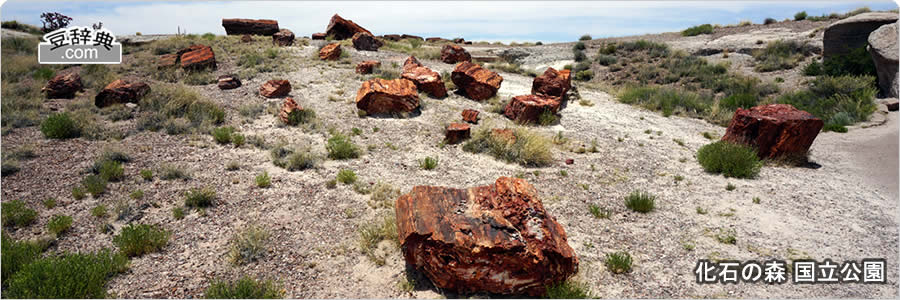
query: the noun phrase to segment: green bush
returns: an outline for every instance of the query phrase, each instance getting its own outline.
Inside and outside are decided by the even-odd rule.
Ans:
[[[421,168],[425,170],[432,170],[436,168],[438,164],[438,158],[428,156],[430,157],[425,157],[424,159],[419,162],[420,168]]]
[[[166,164],[162,166],[159,172],[160,174],[160,178],[164,180],[189,179],[191,177],[184,168],[179,166],[171,165]]]
[[[94,253],[78,253],[42,258],[24,266],[10,278],[7,290],[4,291],[4,297],[13,298],[66,298],[70,299],[85,298],[108,298],[105,286],[108,280],[114,275],[126,271],[128,264],[128,259],[122,255],[106,250],[102,250]]]
[[[587,34],[583,35],[579,38],[579,42],[580,41],[592,40],[592,39],[591,35]]]
[[[54,215],[49,221],[46,226],[49,232],[50,232],[57,236],[69,230],[71,227],[73,220],[72,216],[58,215]]]
[[[2,258],[2,285],[5,293],[10,278],[23,267],[40,257],[43,248],[37,243],[26,241],[16,241],[7,236],[5,229],[2,233],[2,239],[0,255]],[[5,294],[3,298],[7,298]]]
[[[573,47],[573,50],[585,50],[586,48],[585,44],[583,42],[579,41],[580,42],[576,42]]]
[[[57,113],[51,115],[41,123],[41,131],[45,137],[53,139],[61,139],[76,138],[81,135],[81,129],[67,112]]]
[[[583,51],[579,50],[573,50],[573,59],[577,62],[582,62],[588,59],[586,55]]]
[[[97,175],[87,175],[82,181],[82,185],[86,191],[96,198],[105,193],[107,185],[107,181],[101,177]]]
[[[738,108],[742,108],[746,109],[757,105],[759,101],[755,95],[744,93],[740,94],[734,94],[724,98],[720,102],[720,107],[726,108],[730,110],[734,110]]]
[[[550,285],[546,287],[546,298],[553,299],[588,299],[592,298],[587,284],[570,280],[559,282]]]
[[[314,120],[316,115],[314,110],[308,108],[304,108],[306,109],[292,111],[288,116],[288,121],[285,123],[288,125],[295,126],[301,124],[306,124]]]
[[[270,153],[274,165],[287,169],[289,171],[299,171],[314,168],[319,158],[308,148],[301,148],[293,149],[289,148],[284,145],[277,145],[271,149]]]
[[[212,205],[216,197],[216,192],[209,188],[205,188],[199,189],[195,188],[185,193],[185,206],[194,208],[199,207],[207,207]]]
[[[777,23],[777,20],[773,18],[769,17],[767,19],[766,17],[763,24],[768,25],[772,24]]]
[[[112,160],[105,160],[100,164],[99,171],[99,177],[107,181],[115,182],[121,180],[124,175],[124,168],[121,162]]]
[[[803,11],[796,13],[794,16],[794,20],[796,21],[805,20],[807,17],[808,16],[806,12],[804,11]]]
[[[205,292],[205,298],[212,299],[278,299],[284,296],[283,290],[280,286],[269,280],[263,281],[258,281],[248,277],[244,277],[236,281],[214,281]]]
[[[336,179],[337,181],[342,183],[345,184],[351,184],[357,181],[357,176],[353,170],[345,169],[343,169],[338,172]]]
[[[91,212],[92,216],[99,218],[103,218],[107,216],[107,209],[105,205],[98,205],[91,209]]]
[[[599,64],[605,66],[616,64],[618,60],[616,56],[599,53],[595,58],[595,61]]]
[[[667,117],[673,114],[682,112],[690,116],[701,117],[705,117],[712,108],[714,102],[712,98],[707,96],[702,96],[692,92],[666,87],[646,86],[648,87],[631,87],[623,89],[619,96],[619,101],[628,104],[639,105],[648,109],[660,111]]]
[[[220,127],[213,129],[211,133],[217,143],[222,144],[227,144],[231,143],[232,134],[236,131],[232,126],[226,126],[224,127]]]
[[[588,81],[592,79],[594,75],[594,74],[592,70],[585,70],[581,71],[578,71],[575,75],[575,80],[582,81]]]
[[[347,159],[358,158],[360,155],[360,148],[352,142],[349,137],[339,133],[334,135],[327,141],[326,148],[329,158],[340,160]]]
[[[266,188],[270,187],[271,183],[271,179],[267,172],[265,170],[264,172],[257,176],[256,175],[255,181],[257,186],[261,188]]]
[[[605,264],[610,271],[617,274],[626,273],[631,271],[632,267],[632,258],[630,254],[624,251],[620,252],[609,253],[606,255]]]
[[[732,143],[724,141],[718,141],[713,143],[702,146],[697,152],[697,157],[698,161],[707,172],[716,173],[721,173],[727,177],[746,178],[753,178],[758,174],[762,164],[753,148],[744,145]]]
[[[144,169],[140,171],[140,173],[141,177],[146,181],[152,181],[153,177],[153,173],[152,171],[147,169]]]
[[[823,120],[828,129],[838,128],[867,120],[877,107],[874,101],[877,91],[875,84],[875,78],[870,76],[820,76],[810,82],[807,89],[784,94],[776,99],[776,103],[790,104],[799,109],[806,111]]]
[[[2,224],[6,227],[23,227],[32,224],[35,220],[37,216],[37,212],[35,210],[28,208],[22,200],[14,200],[0,204],[0,217],[2,217]]]
[[[803,70],[803,74],[806,76],[817,76],[822,75],[825,73],[823,64],[815,61],[806,66]]]
[[[634,211],[642,213],[647,213],[651,211],[655,208],[655,202],[656,196],[647,192],[636,190],[629,194],[625,199],[626,207]]]
[[[86,197],[86,194],[84,190],[80,187],[76,186],[77,187],[73,187],[71,192],[72,196],[75,200],[80,200]]]
[[[534,166],[539,167],[548,165],[552,162],[553,158],[551,149],[552,145],[550,139],[532,131],[522,128],[512,129],[514,141],[500,134],[493,133],[491,128],[484,126],[473,134],[473,137],[463,145],[463,150],[468,152],[477,153],[486,153],[498,159],[513,163],[517,163],[524,166]]]
[[[702,34],[712,34],[713,32],[713,26],[710,24],[704,24],[692,27],[691,27],[681,32],[682,36],[694,36]]]
[[[786,69],[791,69],[795,67],[802,61],[806,54],[804,49],[805,45],[801,45],[795,41],[785,41],[780,40],[768,43],[766,47],[753,52],[752,54],[756,61],[756,66],[753,68],[758,72],[767,72]]]
[[[866,49],[866,45],[858,48],[851,49],[848,53],[831,56],[824,60],[822,66],[821,75],[837,76],[852,75],[862,76],[865,75],[877,76],[876,69],[872,58]]]
[[[119,249],[121,253],[129,257],[141,256],[145,254],[160,251],[168,242],[170,233],[156,225],[141,224],[139,225],[131,224],[122,228],[121,233],[113,238],[113,242]]]
[[[661,43],[653,42],[645,40],[636,40],[638,41],[624,42],[617,48],[627,51],[631,52],[636,51],[645,51],[652,57],[666,57],[670,55],[670,50],[667,44]]]
[[[270,234],[264,228],[255,226],[250,226],[240,230],[239,232],[235,233],[230,242],[230,248],[228,254],[229,261],[236,265],[252,262],[264,257],[267,252],[267,245]]]

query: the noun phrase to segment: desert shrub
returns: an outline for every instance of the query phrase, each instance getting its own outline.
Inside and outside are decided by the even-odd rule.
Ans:
[[[831,127],[852,125],[857,122],[866,121],[877,108],[874,101],[877,91],[874,77],[868,76],[820,76],[810,82],[807,89],[784,94],[776,99],[777,103],[790,104],[797,108],[808,112],[825,121],[826,125]]]
[[[609,253],[606,256],[605,263],[606,267],[612,272],[618,274],[630,272],[632,268],[632,258],[630,254],[624,251],[619,252]]]
[[[805,11],[803,11],[796,13],[794,16],[794,20],[797,21],[803,20],[807,18],[808,15],[807,14]]]
[[[51,209],[56,207],[57,206],[57,202],[55,198],[48,198],[44,200],[43,199],[42,203],[46,208]]]
[[[718,141],[701,147],[697,152],[697,160],[707,172],[716,173],[721,173],[727,177],[746,178],[753,178],[759,173],[762,163],[757,156],[756,151],[751,147],[739,144],[723,141]]]
[[[803,74],[806,76],[817,76],[822,75],[825,73],[824,68],[822,63],[816,62],[814,61],[806,66],[803,70]]]
[[[756,66],[753,68],[758,72],[767,72],[785,69],[791,69],[797,66],[808,53],[803,49],[807,46],[802,45],[795,41],[787,41],[780,40],[768,43],[766,47],[753,52],[752,54],[756,61]]]
[[[319,158],[309,147],[295,148],[289,148],[285,145],[281,144],[273,147],[270,152],[271,157],[274,165],[292,171],[306,170],[315,167]]]
[[[345,184],[351,184],[357,181],[357,176],[353,170],[345,169],[343,169],[338,172],[336,179],[337,181],[342,183]]]
[[[429,156],[419,161],[419,165],[421,169],[428,170],[432,170],[436,168],[438,164],[438,158]]]
[[[306,107],[305,109],[292,111],[288,116],[288,121],[285,123],[288,125],[295,126],[301,124],[306,124],[314,120],[316,116],[315,111]]]
[[[41,131],[45,137],[55,139],[61,139],[76,138],[81,135],[81,129],[78,125],[66,111],[62,113],[57,113],[49,115],[41,124]]]
[[[37,216],[37,212],[35,210],[28,208],[22,200],[14,200],[0,204],[0,218],[2,218],[2,223],[4,227],[23,227],[32,224],[35,220]]]
[[[121,253],[130,257],[140,256],[149,253],[160,251],[166,245],[171,234],[157,225],[140,224],[140,225],[131,224],[123,227],[120,234],[114,237],[113,242],[119,249]]]
[[[342,134],[338,133],[329,138],[326,145],[326,149],[328,152],[328,157],[330,158],[339,160],[357,158],[360,156],[360,148],[351,141],[350,138]]]
[[[140,101],[140,108],[160,113],[169,119],[182,118],[187,119],[192,127],[201,127],[217,125],[223,122],[225,118],[225,112],[219,104],[207,99],[190,89],[182,85],[162,84],[152,88],[151,92]]]
[[[2,160],[2,168],[0,168],[0,174],[5,177],[6,176],[11,175],[17,173],[20,169],[20,168],[17,161],[13,159],[4,157]]]
[[[232,135],[235,131],[234,127],[228,126],[223,126],[225,127],[220,127],[213,129],[211,133],[217,143],[222,144],[227,144],[231,143],[231,139]]]
[[[765,18],[765,19],[763,24],[768,25],[772,24],[777,23],[777,20],[773,18],[769,17]]]
[[[264,171],[264,172],[257,176],[255,178],[256,185],[261,188],[266,188],[270,187],[271,183],[271,179],[267,171]]]
[[[592,298],[589,287],[587,284],[575,281],[570,279],[570,280],[563,281],[552,284],[546,287],[546,298],[551,299],[588,299]]]
[[[121,162],[113,160],[103,160],[100,164],[98,174],[103,180],[114,182],[121,180],[124,175],[124,168]]]
[[[371,192],[369,205],[374,208],[389,208],[393,207],[395,199],[400,196],[400,191],[391,185],[386,183],[379,182],[376,183]]]
[[[592,40],[592,39],[591,35],[587,34],[583,35],[579,38],[579,42],[580,41]]]
[[[37,35],[42,35],[43,31],[39,28],[35,26],[23,23],[20,23],[15,20],[10,21],[3,21],[0,27],[29,33]]]
[[[209,288],[206,289],[204,297],[210,299],[278,299],[283,298],[284,294],[283,290],[280,286],[269,280],[263,281],[258,281],[248,277],[244,277],[235,281],[213,281]]]
[[[719,229],[717,233],[716,232],[715,237],[720,243],[727,244],[736,244],[736,231],[733,229]]]
[[[91,209],[91,212],[92,216],[99,218],[103,218],[107,216],[107,207],[104,205],[98,205]]]
[[[83,189],[82,187],[76,187],[78,186],[74,187],[73,187],[71,191],[72,197],[76,200],[80,200],[86,197],[86,193]]]
[[[229,261],[235,265],[239,265],[255,261],[265,256],[267,252],[267,245],[269,237],[269,233],[264,228],[255,226],[249,226],[236,232],[231,239],[228,255]]]
[[[694,36],[702,34],[711,34],[713,31],[713,26],[710,24],[703,24],[701,25],[695,26],[684,30],[681,32],[682,36]]]
[[[216,194],[215,191],[209,188],[201,188],[203,189],[194,188],[185,193],[185,206],[195,208],[206,207],[211,206],[216,198]]]
[[[385,257],[378,256],[375,252],[378,244],[382,241],[392,241],[395,245],[399,245],[398,232],[395,216],[392,213],[383,215],[374,221],[362,224],[358,227],[359,235],[359,242],[361,251],[378,266],[386,264]]]
[[[595,57],[595,61],[599,64],[605,66],[616,64],[618,61],[617,57],[613,55],[601,54],[603,53],[599,54]]]
[[[595,204],[590,204],[589,207],[589,211],[595,218],[602,219],[609,219],[611,212]]]
[[[621,43],[618,48],[627,51],[631,52],[638,51],[645,51],[652,57],[664,57],[669,56],[670,52],[668,45],[661,43],[653,42],[645,40],[636,40],[638,41],[625,42]]]
[[[86,191],[96,198],[105,193],[108,181],[104,179],[101,176],[92,174],[85,177],[82,181],[82,185]]]
[[[877,76],[875,66],[873,61],[865,46],[852,49],[847,53],[831,56],[823,61],[821,73],[823,75],[835,76],[854,75],[860,76],[865,75]]]
[[[16,241],[9,237],[4,229],[2,233],[2,242],[0,242],[2,261],[2,285],[5,293],[5,289],[9,282],[9,279],[23,267],[40,257],[43,247],[37,243],[28,241]]]
[[[185,212],[183,207],[176,207],[172,209],[173,216],[176,220],[180,220],[184,218],[185,216]]]
[[[159,168],[159,177],[164,180],[190,179],[190,175],[188,173],[183,167],[175,165],[165,164]]]
[[[576,72],[575,77],[574,75],[575,80],[582,81],[588,81],[592,79],[595,73],[591,70],[582,70],[584,71],[580,71]]]
[[[653,110],[661,111],[664,116],[668,116],[678,113],[683,113],[689,116],[700,117],[704,117],[711,110],[714,101],[711,97],[677,89],[667,87],[648,86],[644,87],[630,87],[623,89],[618,98],[622,103],[637,105]]]
[[[616,53],[617,46],[613,43],[609,44],[607,44],[599,49],[599,54],[610,55]]]
[[[580,42],[576,42],[573,46],[573,50],[584,50],[586,49],[586,45],[583,42],[579,41]]]
[[[66,254],[59,256],[52,256],[36,260],[24,266],[10,278],[7,290],[4,291],[4,297],[13,298],[107,298],[107,294],[105,286],[108,280],[114,275],[127,270],[128,260],[123,255],[107,250],[102,250],[94,253],[82,253]]]
[[[655,202],[656,196],[647,192],[636,190],[629,194],[625,199],[626,207],[634,211],[642,213],[647,213],[651,211],[655,208]]]
[[[486,153],[498,159],[513,163],[517,163],[524,166],[545,166],[550,164],[553,158],[551,149],[552,145],[550,139],[532,131],[522,128],[513,129],[514,141],[512,141],[503,136],[497,134],[493,134],[490,128],[484,126],[476,131],[472,138],[463,145],[463,150],[474,153]]]
[[[726,108],[730,110],[734,110],[738,108],[742,108],[746,109],[757,105],[759,101],[755,95],[744,93],[740,94],[734,94],[724,98],[719,101],[720,107]]]
[[[71,227],[73,220],[71,216],[59,215],[54,215],[48,222],[46,226],[49,232],[50,232],[57,236],[69,230]]]

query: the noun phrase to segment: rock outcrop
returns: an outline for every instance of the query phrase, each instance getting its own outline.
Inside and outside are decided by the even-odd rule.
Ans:
[[[222,19],[222,25],[225,29],[227,35],[240,35],[244,34],[261,35],[266,35],[264,36],[272,35],[279,31],[278,22],[274,20],[258,19],[260,20],[248,19]]]
[[[882,26],[870,34],[868,38],[868,50],[875,64],[878,80],[879,87],[883,95],[889,97],[898,98],[898,85],[900,85],[898,73],[900,64],[898,57],[900,54],[900,48],[898,48],[898,22]]]
[[[412,56],[410,56],[403,65],[401,76],[403,78],[414,82],[418,90],[424,91],[434,98],[442,98],[447,96],[447,91],[441,76],[440,74],[426,67],[420,63]]]
[[[405,79],[388,80],[379,78],[375,78],[364,82],[358,91],[356,99],[357,108],[364,111],[369,114],[400,113],[414,111],[419,105],[419,101],[418,92],[414,83]]]
[[[448,144],[457,144],[465,140],[470,138],[470,125],[463,123],[457,123],[453,122],[455,123],[450,123],[446,129],[444,141]]]
[[[543,74],[534,78],[531,93],[537,95],[556,97],[561,99],[565,99],[567,93],[571,87],[571,83],[569,74],[569,70],[563,70],[566,72],[560,72],[551,67],[546,70]]]
[[[896,22],[898,21],[898,14],[889,12],[871,12],[857,15],[838,21],[830,25],[824,30],[823,41],[823,55],[826,60],[833,56],[847,54],[853,49],[866,46],[869,35],[881,26]]]
[[[510,119],[514,120],[519,123],[540,123],[540,117],[546,110],[553,114],[557,113],[560,107],[560,98],[556,97],[540,95],[522,95],[513,97],[511,101],[504,107],[504,115]]]
[[[362,32],[372,35],[372,33],[359,25],[349,20],[344,19],[338,15],[336,13],[330,20],[326,30],[326,36],[330,36],[336,40],[342,40],[352,38],[354,34]]]
[[[270,80],[260,86],[259,90],[259,94],[264,97],[269,98],[275,98],[287,96],[291,92],[292,88],[290,82],[287,80]]]
[[[76,72],[66,72],[68,73],[59,74],[50,79],[47,83],[41,90],[48,99],[53,99],[58,98],[71,99],[75,97],[76,93],[85,90],[80,75]]]
[[[451,79],[456,86],[469,98],[478,101],[486,100],[496,95],[497,91],[501,86],[503,79],[500,75],[495,72],[491,71],[471,62],[462,62],[457,65],[451,75]]]
[[[745,144],[755,148],[760,158],[797,157],[805,157],[817,135],[824,125],[823,121],[804,111],[799,110],[789,104],[771,104],[753,107],[749,109],[738,108],[722,140],[737,143]]]
[[[340,48],[340,43],[333,43],[326,45],[320,49],[319,54],[319,58],[323,60],[336,60],[340,58],[342,51],[341,46]]]
[[[407,194],[401,196],[396,200],[395,209],[399,238],[404,256],[408,264],[423,271],[436,287],[464,293],[481,292],[537,297],[545,295],[546,286],[566,280],[577,271],[578,260],[573,250],[568,244],[565,230],[544,208],[534,187],[523,179],[501,177],[493,184],[465,189],[431,186],[416,186]]]
[[[376,51],[383,46],[383,42],[375,38],[372,34],[365,32],[359,32],[353,35],[352,40],[353,47],[358,50],[365,51]]]
[[[178,52],[181,66],[184,69],[192,70],[209,69],[216,69],[217,67],[215,55],[211,47],[203,45],[193,45]]]
[[[297,111],[301,111],[304,109],[297,104],[295,100],[291,97],[287,97],[284,101],[281,109],[279,113],[279,119],[286,124],[291,124],[290,117],[291,113]]]
[[[466,109],[461,112],[462,120],[469,123],[476,124],[478,123],[479,115],[479,111],[471,109]]]
[[[280,46],[292,46],[295,40],[295,36],[293,32],[287,29],[281,29],[276,33],[272,35],[273,45]]]
[[[471,55],[463,47],[456,45],[451,44],[447,44],[442,48],[441,53],[441,59],[444,63],[453,64],[466,61],[471,61]]]
[[[146,83],[137,81],[118,79],[107,85],[99,92],[95,98],[95,105],[98,107],[104,107],[115,104],[138,103],[141,98],[150,92],[150,86]]]
[[[361,74],[371,74],[374,70],[376,68],[380,66],[380,62],[372,60],[366,60],[368,61],[363,61],[358,64],[355,69],[356,73]]]
[[[218,77],[217,82],[217,87],[222,90],[234,89],[242,86],[242,83],[236,75],[222,75]]]

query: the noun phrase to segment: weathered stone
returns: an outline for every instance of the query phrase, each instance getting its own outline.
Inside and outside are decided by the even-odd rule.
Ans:
[[[301,111],[304,109],[297,104],[295,100],[291,97],[287,97],[284,101],[281,109],[279,113],[279,119],[286,124],[290,123],[290,115],[295,111]]]
[[[115,104],[136,103],[145,95],[150,92],[150,87],[147,83],[128,80],[118,79],[104,87],[105,88],[99,92],[95,98],[95,105],[98,107],[104,107]]]
[[[164,54],[159,56],[157,65],[158,69],[162,69],[176,66],[178,63],[179,54]]]
[[[546,70],[543,74],[534,78],[531,93],[537,95],[550,96],[565,99],[566,94],[571,87],[571,84],[568,72],[564,75],[551,67]]]
[[[457,45],[447,44],[442,48],[441,53],[441,62],[452,64],[457,63],[465,61],[471,61],[471,55],[462,47]]]
[[[511,101],[505,106],[504,111],[505,116],[520,123],[539,123],[541,114],[547,111],[554,114],[558,112],[560,105],[560,98],[556,97],[539,95],[521,95],[513,97]]]
[[[394,41],[398,41],[402,40],[402,36],[398,34],[387,34],[380,37],[386,40]]]
[[[349,20],[344,19],[337,14],[335,14],[331,19],[327,27],[326,32],[326,36],[330,36],[336,40],[342,40],[350,38],[355,34],[361,32],[367,33],[371,36],[371,32],[353,22]]]
[[[451,75],[452,82],[469,98],[478,101],[486,100],[494,96],[501,85],[503,78],[495,72],[491,71],[471,62],[462,62],[457,65]]]
[[[325,40],[327,36],[325,33],[314,33],[311,35],[311,39],[314,40]]]
[[[442,98],[447,96],[447,91],[440,74],[422,65],[411,55],[407,60],[402,69],[401,78],[404,78],[414,82],[418,90],[424,91],[434,98]]]
[[[272,35],[273,45],[282,46],[292,46],[295,40],[295,36],[293,32],[287,29],[282,29],[276,33]]]
[[[464,189],[430,186],[416,186],[407,194],[400,196],[396,201],[395,208],[399,238],[404,256],[408,264],[422,271],[436,287],[462,293],[483,292],[515,295],[544,296],[547,286],[565,280],[578,271],[578,259],[572,248],[568,244],[565,230],[544,208],[534,187],[522,178],[499,177],[494,184]]]
[[[402,34],[401,37],[401,39],[416,39],[424,41],[424,39],[423,38],[419,36],[406,34]]]
[[[363,74],[369,74],[373,72],[375,68],[379,67],[380,66],[380,62],[372,60],[369,60],[361,62],[356,66],[356,73]]]
[[[799,110],[788,104],[772,104],[753,107],[749,109],[738,108],[722,140],[737,143],[745,144],[755,148],[760,158],[793,157],[805,157],[817,135],[824,125],[823,121],[804,111]]]
[[[46,85],[41,90],[46,96],[49,99],[61,98],[70,99],[74,98],[77,92],[83,91],[83,84],[80,75],[76,72],[68,72],[66,73],[58,74],[48,81]]]
[[[865,47],[870,33],[882,26],[898,21],[898,14],[891,12],[872,12],[861,14],[844,19],[831,24],[824,30],[823,39],[823,55],[826,60],[836,55],[848,54],[852,49]]]
[[[353,47],[358,50],[367,51],[376,51],[384,44],[374,37],[371,33],[363,32],[359,32],[353,35],[352,40]]]
[[[477,124],[478,121],[479,111],[470,109],[464,109],[461,114],[463,121],[474,124]]]
[[[444,141],[448,144],[457,144],[465,140],[470,138],[470,125],[463,123],[454,123],[449,124],[446,130],[445,137]]]
[[[327,45],[320,49],[319,54],[319,58],[323,60],[336,60],[340,58],[342,51],[341,46],[340,48],[340,43],[332,43]]]
[[[237,88],[243,85],[237,76],[233,75],[222,75],[218,77],[217,84],[218,88],[225,90]]]
[[[878,84],[883,96],[898,98],[898,89],[900,74],[898,74],[900,63],[897,56],[900,56],[900,48],[898,48],[898,22],[882,26],[870,34],[868,38],[868,50],[875,64],[878,80]]]
[[[275,98],[287,96],[291,91],[292,88],[290,82],[287,80],[270,80],[260,86],[259,90],[259,94],[264,97],[269,98]]]
[[[195,70],[211,68],[212,70],[217,68],[215,56],[211,47],[203,45],[193,45],[188,48],[179,51],[181,68]]]
[[[239,35],[243,34],[262,35],[272,35],[279,31],[278,22],[274,20],[258,19],[260,20],[248,19],[222,19],[222,25],[225,29],[227,35]]]
[[[567,165],[571,165],[574,164],[574,159],[570,158],[568,159],[566,159],[565,162]]]
[[[898,111],[899,108],[900,110],[900,101],[896,100],[898,99],[892,99],[894,100],[889,101],[886,103],[885,104],[888,111]]]
[[[409,80],[403,79],[388,80],[379,78],[374,78],[363,83],[357,94],[356,101],[357,108],[364,111],[369,114],[412,112],[419,106],[419,99],[417,90],[415,84]]]
[[[423,66],[414,56],[410,56],[405,61],[402,67],[404,69],[408,68],[412,68],[416,67]]]
[[[243,43],[249,43],[253,41],[253,39],[251,35],[249,34],[243,34],[240,41]]]
[[[445,42],[453,42],[451,41],[443,38],[437,37],[427,37],[429,38],[425,38],[425,41],[434,43]]]

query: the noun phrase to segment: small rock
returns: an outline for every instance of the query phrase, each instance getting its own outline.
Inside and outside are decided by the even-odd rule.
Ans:
[[[471,55],[462,47],[457,45],[447,44],[442,48],[441,53],[441,60],[445,63],[451,64],[468,61],[471,62]]]
[[[470,125],[463,123],[457,123],[453,122],[455,123],[450,123],[446,129],[444,141],[448,144],[457,144],[469,138],[470,138]]]
[[[291,97],[287,97],[284,101],[281,109],[279,113],[279,119],[286,124],[290,123],[290,114],[296,111],[302,111],[303,108],[297,104],[295,100]]]
[[[326,38],[326,34],[324,33],[314,33],[311,35],[311,39],[314,40],[325,40]]]
[[[104,107],[115,104],[136,103],[145,95],[150,92],[150,87],[147,83],[128,80],[118,79],[104,87],[105,88],[99,92],[95,98],[95,105],[98,107]]]
[[[566,159],[565,162],[567,165],[571,165],[574,164],[574,159],[570,158],[568,159]]]
[[[478,121],[479,111],[471,109],[465,109],[461,113],[463,121],[474,124],[477,124]]]
[[[342,50],[341,51],[340,43],[332,43],[323,47],[319,52],[319,58],[323,60],[336,60],[340,58]]]
[[[80,75],[75,72],[68,72],[66,73],[58,74],[48,81],[41,91],[45,93],[48,99],[61,98],[70,99],[74,98],[77,92],[83,91],[83,84]]]
[[[900,110],[900,102],[899,102],[896,100],[892,101],[894,102],[890,102],[886,103],[886,104],[888,111],[898,111],[899,108]]]
[[[374,70],[376,68],[380,66],[380,62],[372,60],[366,60],[368,61],[363,61],[358,64],[355,69],[356,73],[361,74],[371,74]]]
[[[273,45],[280,46],[292,46],[295,40],[295,36],[293,32],[287,29],[282,29],[276,33],[272,35]]]
[[[217,85],[219,89],[225,90],[237,88],[243,85],[236,75],[228,74],[230,75],[222,75],[218,77]]]
[[[240,42],[241,41],[243,43],[249,43],[253,41],[252,35],[246,34],[242,35]]]
[[[288,95],[291,91],[291,83],[287,80],[270,80],[265,83],[259,88],[259,94],[264,97],[269,98],[273,98],[282,97]]]

